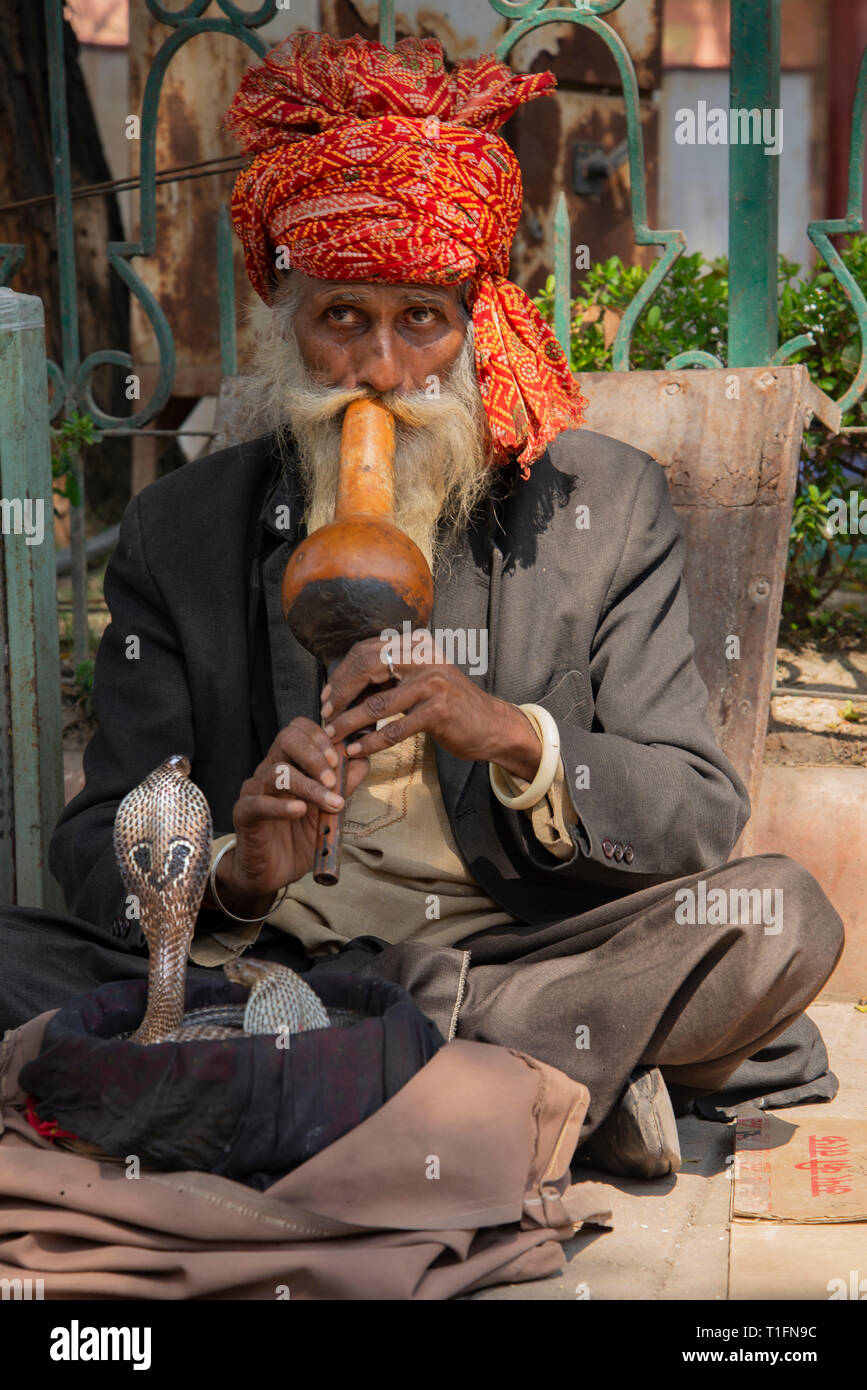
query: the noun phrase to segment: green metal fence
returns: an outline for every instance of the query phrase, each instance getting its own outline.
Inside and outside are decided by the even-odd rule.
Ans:
[[[0,566],[0,640],[5,636],[7,653],[0,687],[0,902],[18,901],[29,906],[61,906],[60,890],[47,871],[44,849],[63,804],[60,699],[60,668],[57,634],[52,486],[48,426],[43,307],[41,299],[0,288],[0,503],[4,536]]]
[[[215,0],[222,15],[203,16],[211,0],[194,0],[175,12],[152,0],[145,0],[149,12],[169,30],[148,74],[141,110],[140,235],[138,242],[109,242],[106,257],[146,312],[156,338],[161,368],[151,398],[127,419],[108,415],[93,398],[92,377],[95,368],[106,363],[131,370],[130,354],[106,347],[81,361],[75,288],[72,200],[62,38],[62,0],[43,0],[47,23],[62,333],[62,363],[48,363],[52,386],[51,419],[57,419],[75,408],[87,411],[103,431],[139,429],[155,418],[170,397],[176,361],[171,327],[155,297],[135,271],[132,260],[156,255],[156,133],[162,83],[169,65],[179,49],[203,31],[226,33],[248,46],[257,58],[268,50],[258,30],[276,16],[279,0],[267,0],[254,11],[243,11],[230,0]],[[766,157],[761,142],[730,143],[728,366],[779,364],[813,341],[808,331],[777,345],[777,224],[779,200],[779,159]],[[492,10],[510,22],[495,52],[506,61],[520,38],[545,25],[568,22],[596,35],[609,49],[621,78],[628,139],[632,228],[636,246],[658,245],[662,252],[624,315],[612,349],[614,370],[629,370],[633,329],[687,244],[683,231],[648,226],[645,162],[636,72],[623,40],[605,18],[629,0],[572,0],[571,4],[546,9],[547,0],[488,0]],[[758,111],[779,108],[781,0],[731,0],[731,108]],[[861,358],[855,377],[839,405],[845,412],[867,391],[867,300],[831,243],[830,236],[862,231],[867,51],[861,61],[853,112],[847,209],[844,217],[810,223],[807,234],[848,296],[861,336]],[[225,376],[236,371],[230,223],[224,205],[216,229],[220,292],[221,356]],[[554,331],[568,349],[571,232],[565,195],[561,192],[556,205],[552,265],[556,278]],[[0,284],[5,284],[24,259],[25,247],[0,243]],[[394,0],[380,0],[380,38],[391,47],[395,42]],[[666,366],[723,366],[716,355],[698,349],[672,359]]]
[[[151,398],[126,419],[106,414],[92,396],[93,371],[106,363],[129,371],[134,364],[128,353],[107,346],[81,360],[74,255],[73,214],[62,34],[63,0],[44,0],[47,34],[61,321],[61,361],[46,363],[52,398],[41,405],[32,379],[28,388],[35,405],[14,425],[25,433],[13,448],[11,392],[0,395],[0,441],[3,489],[24,457],[35,471],[49,469],[47,498],[51,498],[47,419],[58,420],[76,409],[89,413],[104,433],[142,432],[169,400],[176,369],[172,328],[155,297],[137,273],[132,262],[156,255],[156,139],[161,90],[170,62],[185,44],[207,30],[234,36],[260,58],[268,50],[259,30],[277,15],[279,0],[267,0],[252,12],[227,0],[215,0],[218,12],[205,16],[211,0],[192,0],[177,11],[147,0],[147,10],[168,31],[148,74],[141,111],[140,236],[137,242],[112,242],[105,247],[107,260],[142,306],[156,337],[160,367]],[[780,364],[813,341],[809,329],[777,345],[777,232],[780,160],[766,156],[761,143],[730,143],[728,367]],[[613,347],[613,369],[628,372],[633,329],[687,245],[683,231],[648,226],[645,162],[636,72],[624,42],[605,18],[628,0],[579,0],[546,9],[547,0],[489,0],[490,8],[509,22],[495,52],[506,61],[520,38],[545,25],[567,22],[598,36],[611,53],[621,80],[628,138],[632,230],[636,246],[659,245],[661,253],[621,321]],[[779,108],[781,0],[731,0],[731,108],[760,111]],[[846,215],[809,224],[808,235],[847,296],[861,337],[860,363],[838,407],[850,410],[867,389],[867,300],[829,239],[834,235],[861,232],[867,92],[867,51],[860,64],[853,114]],[[47,757],[59,758],[54,676],[45,651],[34,647],[26,615],[9,622],[9,661],[13,672],[29,672],[39,697],[33,712],[34,727],[48,730]],[[231,227],[226,204],[222,205],[215,230],[218,271],[222,374],[237,374]],[[552,266],[555,276],[555,332],[568,352],[570,327],[571,233],[565,196],[561,191],[555,209]],[[44,795],[15,758],[16,826],[44,828],[49,819],[43,803],[58,796],[56,774],[45,772]],[[50,561],[31,564],[32,622],[55,639],[53,545]],[[0,243],[0,286],[6,285],[26,257],[24,246]],[[723,367],[719,357],[699,347],[672,358],[667,367]],[[394,0],[380,0],[380,38],[391,48],[395,41]],[[0,898],[11,876],[11,843],[0,822]],[[36,862],[22,869],[32,902],[44,872],[39,850]],[[7,583],[18,584],[14,560],[7,562]],[[7,369],[23,370],[6,350]],[[72,563],[84,564],[81,546]],[[5,547],[14,555],[19,537]],[[175,170],[177,178],[199,176]]]

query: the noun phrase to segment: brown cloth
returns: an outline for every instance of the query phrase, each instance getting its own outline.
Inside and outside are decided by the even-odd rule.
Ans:
[[[25,1119],[18,1077],[23,1064],[37,1055],[48,1012],[5,1035],[0,1052],[0,1278],[42,1278],[45,1299],[166,1299],[442,1300],[486,1286],[553,1276],[564,1268],[563,1244],[582,1223],[610,1225],[605,1187],[589,1182],[570,1189],[569,1165],[590,1097],[586,1087],[553,1068],[511,1049],[465,1041],[450,1042],[374,1115],[260,1195],[233,1181],[200,1172],[126,1174],[127,1167],[68,1153],[37,1134]]]

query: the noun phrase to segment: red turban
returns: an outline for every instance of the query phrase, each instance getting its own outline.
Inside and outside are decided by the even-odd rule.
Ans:
[[[561,431],[582,425],[585,402],[556,338],[525,293],[507,278],[510,246],[521,214],[521,171],[511,149],[494,131],[522,104],[554,88],[554,74],[518,75],[490,55],[446,71],[438,40],[403,38],[393,51],[357,36],[344,41],[302,30],[277,46],[245,74],[224,123],[253,160],[236,180],[231,205],[233,224],[243,244],[248,275],[259,296],[269,304],[276,284],[276,248],[283,245],[292,266],[317,279],[449,285],[469,279],[477,375],[499,464],[517,453],[523,474]]]

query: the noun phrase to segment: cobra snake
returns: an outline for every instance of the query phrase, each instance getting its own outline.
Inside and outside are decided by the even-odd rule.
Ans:
[[[364,1016],[351,1010],[326,1010],[318,996],[293,970],[270,962],[247,957],[227,962],[222,969],[229,980],[247,985],[250,991],[246,1006],[213,1006],[184,1013],[187,959],[210,868],[213,833],[211,811],[203,792],[189,779],[190,761],[182,755],[173,755],[152,772],[120,802],[114,824],[114,848],[123,883],[137,903],[139,922],[150,954],[145,1018],[127,1040],[144,1045],[237,1037],[247,1034],[288,1034],[354,1023]]]

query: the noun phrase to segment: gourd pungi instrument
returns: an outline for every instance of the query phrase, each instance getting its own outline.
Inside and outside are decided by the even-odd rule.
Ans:
[[[394,524],[394,473],[395,427],[393,414],[377,399],[360,399],[347,406],[342,429],[339,475],[334,521],[303,539],[289,558],[282,585],[283,614],[297,640],[323,663],[328,679],[354,643],[392,628],[402,632],[406,620],[415,628],[428,626],[433,606],[433,583],[430,568],[420,549]],[[325,885],[338,883],[343,812],[320,811],[313,871],[314,880]],[[336,792],[345,796],[345,744],[337,743]]]

